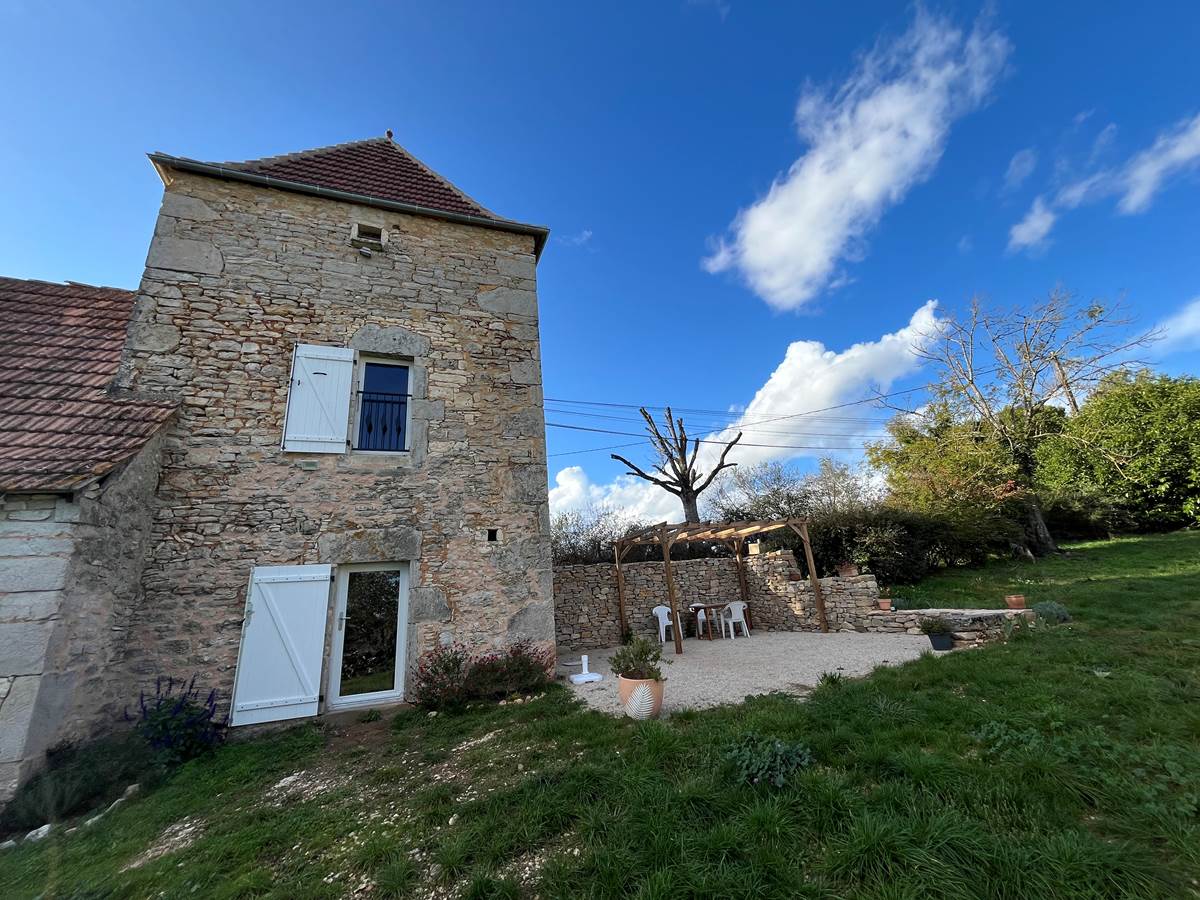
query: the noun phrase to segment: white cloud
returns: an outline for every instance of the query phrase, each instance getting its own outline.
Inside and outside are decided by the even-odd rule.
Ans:
[[[1120,211],[1127,214],[1143,212],[1150,204],[1167,179],[1178,173],[1200,165],[1200,114],[1191,119],[1180,122],[1171,131],[1161,134],[1150,148],[1134,157],[1125,168],[1122,180],[1123,195],[1119,203]]]
[[[819,424],[798,414],[862,398],[874,387],[886,392],[899,379],[916,371],[922,363],[912,351],[938,329],[937,302],[930,300],[915,311],[907,325],[876,340],[858,343],[842,351],[831,350],[818,341],[796,340],[788,348],[783,359],[740,415],[736,425],[705,437],[712,440],[729,440],[744,426],[744,444],[806,445],[815,449],[802,450],[737,445],[728,460],[749,465],[763,460],[832,455],[837,447],[856,445],[877,431],[860,417],[870,411],[863,407],[849,408],[842,418],[857,417],[861,420]],[[550,496],[551,509],[556,512],[594,505],[608,505],[625,509],[646,520],[680,520],[682,510],[678,499],[652,484],[624,475],[607,484],[594,484],[581,466],[572,466],[558,471]],[[698,467],[704,472],[714,463],[721,447],[706,443],[699,452]]]
[[[1157,325],[1156,330],[1162,332],[1163,338],[1154,348],[1160,352],[1167,354],[1184,350],[1200,348],[1200,295],[1183,306],[1180,310]]]
[[[1035,170],[1038,158],[1035,148],[1025,148],[1014,154],[1009,163],[1005,176],[1005,183],[1004,187],[1006,191],[1014,191],[1022,185]]]
[[[1005,36],[980,24],[967,35],[946,20],[921,11],[909,31],[895,41],[882,43],[860,60],[856,70],[837,90],[805,89],[796,106],[796,128],[809,149],[772,185],[766,196],[737,214],[727,239],[721,240],[703,266],[712,273],[736,268],[755,292],[777,309],[796,309],[831,284],[840,262],[862,258],[864,239],[886,210],[900,202],[911,188],[929,178],[941,157],[953,121],[983,103],[998,77],[1011,48]]]
[[[1046,204],[1043,197],[1038,196],[1023,220],[1012,227],[1010,231],[1008,249],[1012,251],[1042,245],[1049,233],[1057,217],[1056,213]]]
[[[575,234],[559,237],[558,241],[563,244],[570,246],[582,246],[589,243],[593,235],[592,229],[584,229]]]
[[[1058,211],[1071,209],[1112,196],[1118,196],[1117,208],[1124,215],[1144,213],[1169,180],[1178,175],[1200,167],[1200,113],[1194,117],[1184,119],[1160,134],[1152,145],[1116,167],[1105,169],[1075,180],[1060,189],[1050,205],[1039,196],[1022,222],[1014,226],[1010,232],[1009,250],[1036,246],[1043,242],[1058,218]],[[1094,146],[1102,149],[1110,143],[1117,129],[1110,123],[1100,134]],[[1018,234],[1038,235],[1034,240],[1018,240]]]

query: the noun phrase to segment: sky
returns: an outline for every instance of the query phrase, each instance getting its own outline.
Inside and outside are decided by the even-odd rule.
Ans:
[[[1165,372],[1194,374],[1200,362],[1200,6],[1185,2],[1104,8],[1091,3],[768,4],[721,0],[626,3],[457,3],[53,4],[0,0],[0,172],[0,275],[137,288],[162,189],[144,154],[155,150],[207,160],[243,160],[395,132],[400,143],[491,210],[553,229],[538,271],[551,504],[558,511],[608,502],[644,518],[679,519],[678,501],[654,487],[622,476],[611,450],[648,464],[636,407],[673,404],[696,431],[717,440],[738,422],[749,423],[733,461],[787,460],[806,468],[826,454],[854,461],[887,414],[861,399],[927,383],[911,347],[976,295],[995,305],[1027,304],[1061,286],[1085,299],[1122,300],[1145,329],[1161,323],[1167,336],[1151,354]]]

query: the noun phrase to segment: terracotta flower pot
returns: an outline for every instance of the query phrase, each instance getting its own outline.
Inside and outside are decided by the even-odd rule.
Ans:
[[[878,608],[882,611],[891,611],[892,607],[892,600],[889,598],[878,598]]]
[[[851,577],[859,575],[860,571],[858,565],[850,562],[845,562],[837,565],[836,570],[839,577]]]
[[[1025,596],[1022,594],[1015,594],[1013,595],[1006,595],[1005,600],[1008,608],[1015,610],[1023,609],[1026,607]]]
[[[659,717],[664,695],[664,682],[660,680],[646,679],[630,679],[618,675],[618,694],[626,715],[635,720],[653,719]]]

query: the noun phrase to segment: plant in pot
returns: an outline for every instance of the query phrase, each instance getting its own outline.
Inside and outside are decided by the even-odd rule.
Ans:
[[[618,694],[626,715],[636,720],[657,718],[661,710],[664,692],[664,681],[661,669],[661,646],[639,635],[617,650],[610,662],[612,670],[618,677]]]
[[[1008,608],[1014,610],[1026,609],[1026,603],[1025,596],[1022,594],[1005,595],[1005,601]]]
[[[838,576],[843,578],[857,576],[859,573],[859,566],[855,563],[849,560],[844,560],[836,564],[836,569]]]
[[[891,611],[893,605],[891,597],[882,595],[877,598],[877,604],[880,611]]]
[[[935,616],[922,619],[920,623],[921,632],[929,637],[932,649],[942,651],[952,649],[953,641],[952,628],[947,620],[939,616]]]

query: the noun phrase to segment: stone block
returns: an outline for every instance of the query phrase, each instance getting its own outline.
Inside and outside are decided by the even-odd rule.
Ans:
[[[54,591],[62,589],[65,585],[68,566],[68,559],[61,557],[10,557],[0,559],[0,583],[6,591],[13,593],[29,591]]]
[[[537,297],[534,291],[498,287],[482,291],[479,295],[478,302],[480,307],[491,312],[501,315],[522,317],[532,319],[537,318]]]
[[[55,624],[52,620],[39,622],[12,622],[0,623],[0,676],[20,676],[41,674],[44,670],[46,662],[46,649]]]
[[[0,764],[19,762],[25,757],[28,734],[34,712],[41,676],[35,675],[15,679],[8,695],[0,706]]]
[[[167,235],[156,235],[152,240],[146,262],[147,268],[207,275],[219,275],[225,266],[220,249],[210,243],[193,239],[179,238]]]

